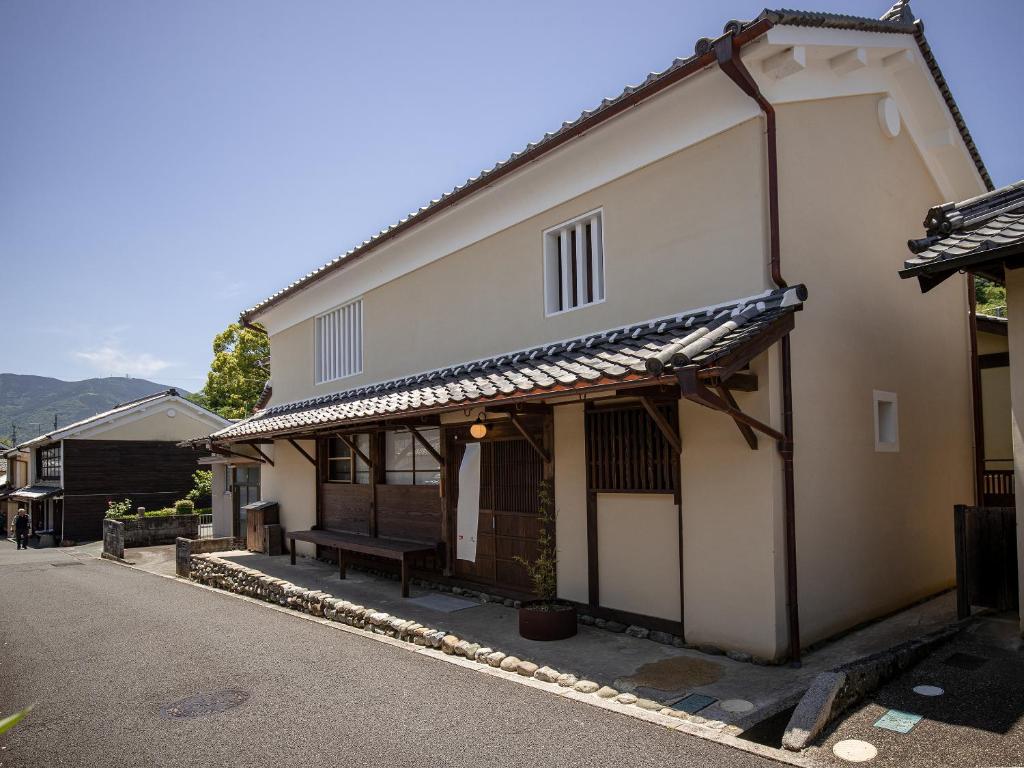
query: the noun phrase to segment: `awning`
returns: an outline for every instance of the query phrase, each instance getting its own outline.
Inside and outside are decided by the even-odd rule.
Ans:
[[[36,486],[26,486],[11,493],[10,498],[27,501],[36,501],[51,497],[63,493],[63,489],[60,487],[35,485]]]
[[[731,376],[794,326],[794,313],[801,309],[807,294],[805,287],[798,285],[649,321],[453,366],[414,376],[298,402],[272,406],[192,444],[211,442],[215,444],[326,434],[333,428],[478,407],[489,407],[597,390],[617,390],[646,385],[676,385],[679,376],[698,377],[712,384]]]

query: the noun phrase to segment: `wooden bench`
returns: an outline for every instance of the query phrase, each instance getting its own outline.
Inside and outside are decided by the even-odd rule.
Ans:
[[[344,551],[375,556],[397,561],[401,563],[401,596],[406,599],[409,595],[409,579],[410,561],[416,558],[426,556],[438,556],[438,546],[416,542],[412,542],[323,530],[309,530],[305,531],[290,531],[286,535],[290,542],[290,561],[293,566],[296,562],[295,541],[308,542],[336,550],[338,555],[339,575],[342,580],[346,577],[346,568]]]

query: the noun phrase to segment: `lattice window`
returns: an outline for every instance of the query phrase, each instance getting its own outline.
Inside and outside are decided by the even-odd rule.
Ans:
[[[315,318],[315,383],[320,384],[362,373],[363,364],[362,323],[362,303],[360,299],[326,313]]]
[[[59,480],[61,475],[61,460],[60,443],[37,450],[38,452],[37,474],[39,479],[46,480]]]
[[[600,492],[615,491],[656,492],[674,493],[677,489],[678,475],[677,459],[671,446],[658,427],[642,407],[596,409],[586,412],[586,426],[589,490]],[[659,410],[670,424],[678,423],[675,405],[660,405]]]
[[[603,301],[605,296],[602,214],[596,210],[544,232],[545,297],[546,313],[550,315],[578,308]]]

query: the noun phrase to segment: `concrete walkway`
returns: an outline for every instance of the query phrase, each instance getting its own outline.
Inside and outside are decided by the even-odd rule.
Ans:
[[[451,613],[428,606],[438,595],[449,600],[455,596],[413,586],[409,600],[400,598],[399,583],[351,569],[346,580],[339,580],[335,566],[304,557],[291,567],[287,556],[273,557],[236,550],[218,556],[308,589],[314,589],[400,617],[453,633],[459,637],[543,665],[669,705],[690,693],[699,693],[719,701],[742,699],[754,705],[750,712],[727,712],[713,704],[699,713],[702,717],[746,728],[795,703],[819,672],[889,648],[955,621],[955,600],[952,594],[943,595],[845,637],[805,656],[803,667],[761,666],[671,646],[582,625],[576,638],[549,643],[526,640],[518,635],[517,610],[498,604],[459,599],[465,607]],[[428,602],[418,599],[434,595]]]

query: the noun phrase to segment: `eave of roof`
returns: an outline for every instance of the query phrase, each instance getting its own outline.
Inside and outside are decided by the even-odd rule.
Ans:
[[[640,86],[628,86],[617,96],[603,100],[598,107],[587,111],[502,161],[428,203],[404,218],[241,313],[240,320],[245,325],[252,323],[258,315],[329,274],[350,264],[390,240],[510,173],[539,158],[629,108],[714,63],[711,38],[701,38],[696,42],[694,55],[676,60],[664,71],[650,74]],[[783,9],[773,10],[766,9],[753,21],[730,20],[725,26],[725,36],[734,34],[738,44],[743,45],[759,37],[776,25],[800,26],[913,35],[915,40],[984,183],[991,189],[991,179],[938,64],[924,36],[923,23],[914,18],[908,2],[900,0],[879,19],[818,12]]]
[[[272,407],[193,443],[242,441],[270,437],[296,436],[341,425],[355,424],[527,400],[602,389],[619,389],[638,384],[675,384],[674,374],[682,367],[691,365],[723,375],[718,367],[726,358],[782,331],[806,298],[806,288],[801,285],[766,292],[752,297],[565,340],[338,393]]]
[[[951,274],[962,270],[976,272],[997,280],[1002,280],[1004,265],[1018,266],[1024,264],[1024,180],[958,203],[951,202],[931,208],[925,218],[926,237],[907,241],[907,245],[913,256],[907,259],[899,275],[904,278],[919,277],[923,291],[929,290]]]

